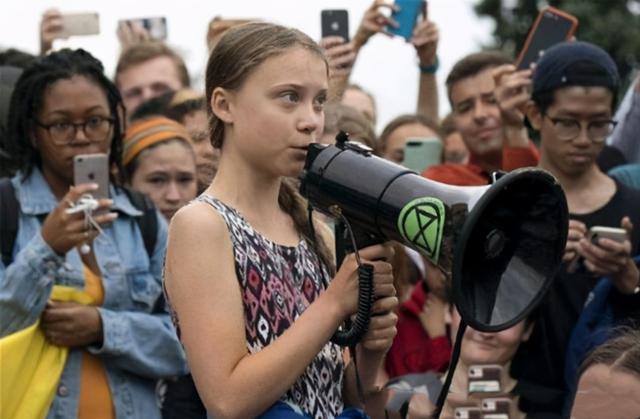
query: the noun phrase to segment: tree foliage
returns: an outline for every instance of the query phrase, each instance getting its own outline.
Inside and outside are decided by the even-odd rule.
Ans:
[[[640,63],[640,0],[550,0],[545,2],[536,0],[480,0],[474,9],[479,16],[487,16],[493,18],[496,24],[492,48],[498,48],[514,56],[524,43],[529,29],[540,9],[548,5],[556,7],[577,17],[580,23],[576,34],[577,39],[594,43],[606,50],[614,59],[618,66],[623,83],[628,83],[631,72]]]

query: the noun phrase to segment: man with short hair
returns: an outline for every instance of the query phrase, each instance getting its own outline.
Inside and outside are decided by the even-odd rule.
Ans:
[[[533,127],[541,133],[540,167],[552,173],[558,180],[566,195],[570,214],[568,238],[562,266],[543,302],[531,339],[521,347],[514,364],[519,380],[521,407],[532,417],[561,417],[565,404],[571,402],[571,382],[575,377],[564,376],[567,350],[572,331],[584,307],[592,299],[591,292],[601,277],[608,277],[613,286],[608,297],[613,307],[610,315],[612,326],[633,318],[640,319],[640,276],[631,256],[637,254],[640,241],[640,193],[617,182],[599,170],[596,160],[615,124],[612,117],[619,85],[619,76],[614,62],[604,50],[584,42],[566,42],[547,50],[538,62],[533,76],[532,101],[527,114]],[[628,237],[621,242],[603,238],[589,240],[588,231],[593,226],[625,228]]]
[[[164,43],[155,41],[148,41],[133,45],[122,52],[116,68],[115,83],[120,91],[128,115],[132,115],[138,106],[146,101],[169,91],[176,91],[190,85],[190,78],[185,63],[181,57]]]
[[[529,98],[526,89],[530,84],[530,70],[516,71],[508,58],[496,52],[481,52],[466,56],[455,64],[448,77],[446,83],[454,122],[469,152],[469,161],[465,164],[446,164],[433,166],[424,172],[423,176],[440,182],[464,186],[489,184],[491,173],[500,170],[508,171],[521,167],[538,165],[538,154],[534,145],[529,141],[524,124],[524,113],[520,110]]]

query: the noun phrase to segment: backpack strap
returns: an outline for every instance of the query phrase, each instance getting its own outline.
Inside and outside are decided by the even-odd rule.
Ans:
[[[143,212],[142,216],[134,218],[137,224],[138,224],[149,259],[152,257],[157,240],[158,226],[157,212],[153,203],[145,194],[127,188],[123,188],[134,207]]]
[[[18,226],[18,222],[19,204],[16,197],[15,191],[10,178],[2,178],[0,181],[0,249],[3,263],[6,268],[12,262],[13,256],[13,250],[17,236]]]

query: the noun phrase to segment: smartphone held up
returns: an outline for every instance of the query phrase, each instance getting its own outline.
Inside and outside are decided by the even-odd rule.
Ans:
[[[518,70],[530,69],[532,65],[536,63],[545,50],[561,42],[566,41],[572,38],[578,26],[578,22],[577,18],[561,10],[551,7],[547,7],[539,12],[539,14],[530,29],[525,42],[519,54],[516,64]]]
[[[418,21],[419,16],[425,12],[426,5],[426,1],[422,0],[396,0],[395,5],[397,9],[392,13],[391,18],[395,20],[398,24],[397,28],[390,25],[387,29],[389,33],[403,37],[407,41],[409,41],[413,35],[414,29]]]
[[[100,29],[99,14],[95,12],[90,12],[88,13],[70,13],[61,15],[62,21],[62,29],[60,35],[61,38],[67,38],[73,36],[79,36],[96,35],[100,33]]]
[[[337,36],[343,38],[345,42],[349,42],[349,20],[348,11],[343,9],[331,10],[321,10],[321,34],[322,38],[333,36]]]
[[[74,172],[74,185],[90,183],[94,183],[98,185],[98,189],[91,193],[91,198],[98,200],[109,197],[109,169],[108,154],[99,153],[97,154],[85,154],[75,156],[73,160]],[[105,210],[97,210],[95,214],[106,212]]]

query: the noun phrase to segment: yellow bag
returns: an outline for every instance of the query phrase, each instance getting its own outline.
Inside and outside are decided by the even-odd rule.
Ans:
[[[37,319],[35,324],[27,328],[0,339],[0,419],[30,419],[45,418],[55,395],[57,385],[65,365],[68,354],[68,348],[52,345],[46,339]],[[92,304],[92,299],[84,290],[63,286],[54,286],[50,299],[65,302],[75,302],[87,305]]]

